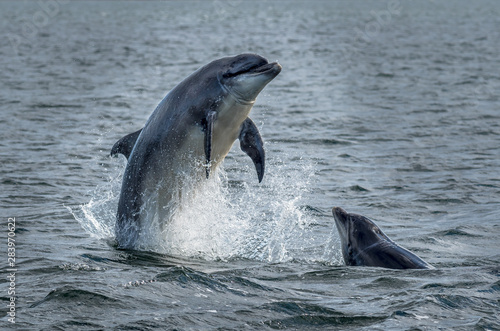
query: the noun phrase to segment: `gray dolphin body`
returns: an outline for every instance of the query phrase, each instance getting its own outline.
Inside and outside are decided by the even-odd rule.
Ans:
[[[252,159],[257,171],[259,182],[263,179],[265,164],[265,156],[262,139],[256,126],[248,116],[256,98],[263,88],[281,72],[281,66],[277,63],[270,63],[262,57],[254,54],[243,54],[216,60],[200,68],[171,90],[155,109],[143,128],[120,139],[112,148],[111,155],[120,153],[126,156],[128,160],[123,179],[117,214],[115,233],[119,248],[140,248],[141,234],[147,231],[162,231],[164,225],[176,212],[183,199],[192,194],[201,181],[210,174],[225,157],[236,139],[240,139],[240,146]]]
[[[387,237],[373,221],[361,215],[348,213],[341,208],[336,207],[332,210],[341,241],[343,258],[346,264],[350,266],[365,266],[382,267],[396,269],[433,269],[433,267],[414,254],[400,246]]]

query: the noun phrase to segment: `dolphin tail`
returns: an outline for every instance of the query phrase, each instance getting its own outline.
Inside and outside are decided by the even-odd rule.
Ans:
[[[112,156],[114,156],[120,153],[122,154],[128,159],[132,151],[137,139],[140,134],[142,130],[143,129],[141,129],[137,131],[127,135],[122,138],[115,143],[112,148],[110,154]]]
[[[240,131],[239,137],[240,143],[240,147],[252,160],[255,166],[257,172],[259,183],[262,181],[264,173],[265,167],[265,152],[263,146],[263,142],[260,134],[256,126],[253,121],[248,117],[241,126]]]

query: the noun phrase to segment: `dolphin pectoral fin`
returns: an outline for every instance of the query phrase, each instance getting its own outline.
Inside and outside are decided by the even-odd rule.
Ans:
[[[205,134],[204,145],[206,160],[206,177],[208,180],[210,172],[211,154],[212,149],[213,129],[216,118],[217,113],[214,111],[209,111],[204,122],[204,128]]]
[[[257,172],[259,183],[262,181],[264,173],[265,167],[265,152],[263,146],[263,142],[259,132],[256,126],[253,121],[248,117],[241,126],[239,137],[241,149],[251,158],[255,166]]]
[[[141,129],[137,131],[127,135],[122,138],[115,143],[112,148],[110,154],[112,156],[114,156],[118,154],[122,154],[128,159],[132,151],[137,139],[140,134],[142,130],[143,129]]]

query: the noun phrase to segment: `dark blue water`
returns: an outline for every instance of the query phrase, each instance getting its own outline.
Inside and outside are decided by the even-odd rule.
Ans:
[[[0,87],[0,192],[4,258],[0,287],[2,328],[59,330],[242,329],[489,330],[500,330],[500,216],[500,4],[495,1],[325,1],[291,2],[272,1],[140,2],[60,2],[48,1],[1,1]],[[184,223],[171,225],[171,235],[151,252],[116,250],[113,238],[114,220],[125,160],[109,158],[109,149],[119,138],[142,127],[156,105],[172,87],[199,67],[216,58],[250,51],[280,62],[284,70],[260,95],[251,114],[265,141],[267,165],[264,181],[259,185],[250,159],[235,145],[220,170],[189,210]],[[393,239],[435,266],[435,270],[406,271],[343,266],[338,236],[330,211],[334,205],[372,218]],[[8,220],[15,217],[16,325],[9,322]]]

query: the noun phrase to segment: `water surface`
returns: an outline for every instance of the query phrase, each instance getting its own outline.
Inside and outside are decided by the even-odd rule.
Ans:
[[[16,217],[16,327],[32,329],[306,329],[400,330],[405,329],[499,329],[500,145],[500,28],[500,6],[496,1],[400,2],[351,1],[163,2],[68,2],[45,8],[42,1],[0,2],[1,23],[0,126],[2,233],[7,237],[7,218]],[[263,182],[259,185],[250,159],[235,145],[221,169],[195,203],[185,224],[177,224],[169,241],[160,244],[154,252],[117,251],[113,239],[114,218],[125,160],[108,157],[111,146],[122,136],[141,128],[162,97],[187,75],[215,58],[251,51],[280,62],[284,71],[261,93],[251,114],[265,141],[268,164]],[[330,209],[335,205],[373,218],[388,235],[436,267],[428,272],[345,267],[341,258],[340,245]],[[7,327],[8,282],[4,276],[1,285],[3,327]],[[3,276],[9,268],[5,262],[1,266]]]

